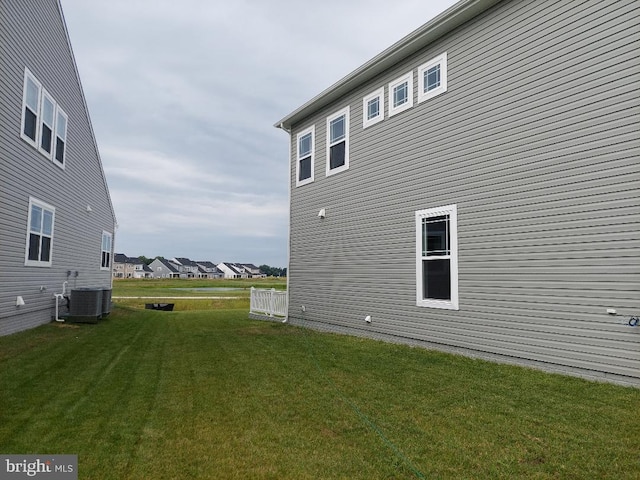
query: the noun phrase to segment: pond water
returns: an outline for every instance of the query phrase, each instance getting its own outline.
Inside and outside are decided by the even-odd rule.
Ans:
[[[248,290],[244,288],[232,287],[203,287],[199,288],[195,287],[193,288],[173,288],[172,290],[186,291],[195,292],[216,292],[237,291]]]

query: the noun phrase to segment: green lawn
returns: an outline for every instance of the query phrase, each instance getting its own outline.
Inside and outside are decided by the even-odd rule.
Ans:
[[[271,277],[254,279],[114,279],[113,286],[113,293],[114,301],[121,305],[137,308],[144,308],[146,303],[175,303],[175,310],[216,310],[222,308],[248,308],[251,287],[260,288],[274,288],[278,290],[286,289],[286,278],[275,278]],[[228,301],[229,297],[236,298],[232,303]],[[192,297],[203,297],[196,300]]]
[[[284,324],[247,320],[248,304],[234,299],[216,310],[161,312],[120,307],[97,325],[52,324],[0,339],[0,453],[78,454],[80,479],[410,479],[415,478],[640,479],[640,390],[598,383],[364,339],[319,333]]]

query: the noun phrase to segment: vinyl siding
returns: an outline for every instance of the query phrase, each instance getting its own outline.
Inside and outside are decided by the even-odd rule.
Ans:
[[[0,56],[2,63],[0,74],[0,89],[3,93],[0,105],[0,175],[3,187],[0,195],[0,334],[8,334],[50,321],[54,311],[53,294],[61,292],[63,282],[68,280],[69,288],[82,287],[111,288],[110,271],[100,271],[102,230],[114,233],[114,215],[77,74],[58,3],[54,0],[38,2],[37,6],[15,0],[0,3]],[[68,116],[65,169],[61,169],[21,138],[21,115],[25,66],[32,73]],[[55,216],[51,267],[28,267],[24,266],[29,198],[33,197],[55,207]],[[25,305],[19,308],[15,305],[18,294],[24,298]],[[91,206],[91,212],[87,212],[87,205]]]
[[[626,325],[631,315],[640,315],[640,100],[640,5],[635,1],[529,2],[515,0],[501,2],[292,128],[291,158],[295,158],[295,134],[315,124],[316,131],[314,183],[295,187],[295,159],[291,166],[291,231],[289,277],[289,320],[325,329],[426,345],[489,358],[640,384],[640,329]],[[416,307],[415,211],[451,204],[458,207],[459,312]],[[392,81],[410,70],[414,76],[414,107],[389,118],[386,104],[384,122],[362,129],[362,97]],[[350,170],[326,178],[326,116],[350,105]],[[417,104],[417,67],[446,51],[448,56],[448,92]],[[327,209],[324,221],[316,216],[321,207]],[[618,316],[606,315],[606,308],[616,308]],[[363,321],[366,315],[373,316],[370,326]]]

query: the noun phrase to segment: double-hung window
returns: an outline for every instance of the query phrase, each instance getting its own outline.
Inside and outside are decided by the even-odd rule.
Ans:
[[[363,128],[366,128],[377,123],[382,121],[384,118],[384,87],[383,87],[368,95],[363,98]]]
[[[66,114],[58,106],[57,111],[55,152],[54,162],[64,169],[65,163],[65,155],[67,131],[67,123],[68,119]]]
[[[42,266],[47,267],[51,266],[52,260],[53,228],[54,229],[55,207],[30,197],[28,220],[28,229],[26,242],[25,265],[30,266]]]
[[[41,85],[35,77],[25,68],[23,97],[22,118],[21,137],[26,141],[36,148],[38,148],[38,126],[40,114],[40,107]]]
[[[349,106],[327,117],[327,150],[326,173],[327,176],[335,174],[348,169],[349,167]]]
[[[315,126],[311,126],[311,127],[297,134],[297,155],[296,178],[296,186],[300,186],[314,181],[314,168],[315,146]]]
[[[395,115],[412,107],[413,105],[413,71],[412,71],[389,83],[388,90],[389,116]]]
[[[446,52],[422,65],[418,69],[418,102],[424,101],[447,91],[447,54]]]
[[[104,231],[102,233],[101,260],[101,270],[106,270],[110,269],[111,265],[112,239],[112,234]]]
[[[22,112],[21,137],[28,143],[59,167],[64,169],[67,137],[68,118],[66,114],[30,71],[25,68]]]
[[[47,158],[51,158],[53,147],[54,123],[56,110],[55,103],[43,88],[42,93],[41,112],[40,135],[39,149]]]
[[[458,310],[458,270],[457,247],[457,205],[450,205],[442,207],[417,211],[415,215],[416,223],[416,269],[417,305],[428,307]]]

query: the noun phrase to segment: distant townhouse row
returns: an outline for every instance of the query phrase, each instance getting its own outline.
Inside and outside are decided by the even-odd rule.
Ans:
[[[245,264],[226,262],[222,262],[218,264],[208,261],[193,261],[187,258],[177,257],[169,260],[160,258],[154,259],[148,266],[139,258],[134,258],[121,254],[114,254],[113,278],[207,278],[211,279],[220,278],[261,278],[266,276],[259,268],[252,264]]]

